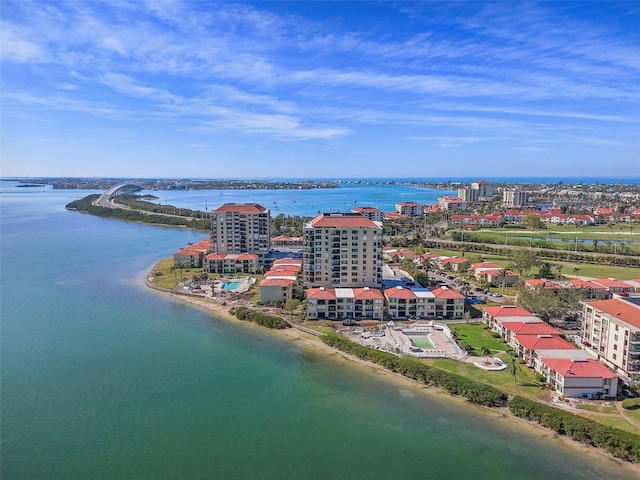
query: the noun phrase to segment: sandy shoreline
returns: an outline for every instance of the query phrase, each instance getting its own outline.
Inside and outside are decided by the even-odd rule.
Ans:
[[[247,322],[242,322],[229,312],[233,306],[219,304],[215,300],[176,293],[157,287],[150,282],[151,275],[146,275],[145,284],[151,289],[207,311],[219,319],[254,327],[281,337],[286,337],[290,341],[302,344],[305,348],[310,348],[346,362],[352,365],[356,364],[367,369],[377,375],[382,375],[384,379],[405,387],[411,388],[423,395],[432,396],[447,395],[447,401],[453,401],[491,416],[511,429],[516,423],[519,430],[523,429],[542,437],[549,437],[585,454],[600,456],[603,461],[612,462],[623,466],[640,475],[640,465],[620,460],[601,449],[582,444],[568,437],[560,435],[533,422],[512,415],[507,407],[495,408],[485,407],[473,404],[463,398],[452,395],[437,387],[428,387],[416,381],[390,371],[379,365],[358,358],[327,345],[316,336],[294,328],[290,328],[278,330],[266,329]]]

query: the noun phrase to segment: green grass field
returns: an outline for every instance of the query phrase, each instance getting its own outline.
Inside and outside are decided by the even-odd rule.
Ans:
[[[489,331],[485,330],[484,324],[462,324],[458,325],[452,326],[458,337],[458,342],[463,342],[473,347],[474,353],[478,356],[482,356],[482,348],[486,347],[492,351],[492,354],[506,350],[507,346],[501,338],[494,338]]]

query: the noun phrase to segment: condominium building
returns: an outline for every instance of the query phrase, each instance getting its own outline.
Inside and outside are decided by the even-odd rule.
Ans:
[[[461,188],[457,190],[457,197],[464,201],[468,203],[473,203],[478,201],[478,190],[469,188]]]
[[[251,203],[227,203],[211,212],[211,253],[230,254],[252,253],[262,256],[267,254],[270,248],[270,215],[269,210],[259,204]]]
[[[303,275],[305,288],[318,287],[380,287],[382,280],[382,225],[356,213],[323,213],[304,226]]]
[[[358,207],[352,210],[353,213],[358,213],[373,221],[382,222],[384,219],[384,214],[379,208],[375,207]]]
[[[528,200],[528,196],[527,192],[519,189],[515,189],[505,189],[503,192],[503,205],[510,207],[518,207],[525,206]]]
[[[583,306],[582,342],[585,349],[628,381],[631,374],[640,372],[640,306],[627,300],[617,298],[613,299],[588,302],[581,302]]]
[[[475,190],[479,193],[477,195],[479,200],[486,199],[490,199],[494,194],[494,190],[493,183],[488,181],[480,180],[471,183],[471,190]]]
[[[419,216],[424,215],[424,208],[422,204],[415,202],[401,202],[396,204],[395,205],[395,212],[402,215],[406,215],[410,217]]]
[[[377,289],[367,287],[359,288],[330,288],[318,287],[307,290],[307,318],[312,319],[346,319],[350,318],[357,319],[370,319],[383,320],[384,298],[381,292]]]
[[[438,197],[438,205],[441,210],[447,211],[460,210],[464,210],[468,207],[468,203],[461,199],[461,198],[449,196]]]

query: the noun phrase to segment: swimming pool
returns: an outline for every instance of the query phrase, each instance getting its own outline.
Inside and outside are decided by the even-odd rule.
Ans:
[[[416,333],[403,332],[410,340],[413,345],[425,349],[433,349],[435,346],[433,342],[428,334]]]
[[[237,281],[235,282],[224,282],[221,288],[223,290],[233,290],[238,288],[240,284],[241,283]]]

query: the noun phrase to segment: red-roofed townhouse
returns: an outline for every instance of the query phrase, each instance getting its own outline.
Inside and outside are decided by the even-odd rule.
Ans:
[[[576,278],[568,280],[568,284],[575,288],[583,289],[587,299],[607,299],[611,298],[611,295],[606,287],[598,283],[596,283],[590,280],[584,280]]]
[[[519,280],[519,276],[517,274],[510,270],[502,268],[495,269],[483,268],[475,269],[475,278],[479,281],[485,281],[490,283],[491,285],[505,287],[514,285]]]
[[[524,283],[526,289],[534,291],[538,289],[551,289],[557,291],[566,287],[559,283],[551,280],[543,279],[527,279]]]
[[[469,267],[470,263],[468,259],[461,257],[449,257],[439,261],[438,266],[441,270],[460,272],[465,270]]]
[[[414,263],[419,266],[432,265],[434,260],[435,259],[440,257],[439,255],[431,253],[426,253],[416,256],[413,260]]]
[[[203,268],[203,259],[209,248],[209,242],[205,240],[198,241],[196,244],[190,245],[180,250],[173,255],[174,261],[174,265],[186,268]]]
[[[368,287],[379,288],[382,283],[382,225],[356,213],[325,213],[316,217],[304,226],[303,275],[305,287],[340,287],[351,288]]]
[[[294,285],[295,281],[291,279],[279,278],[270,278],[266,277],[260,283],[260,302],[265,303],[269,303],[273,301],[285,302],[288,300],[292,299]]]
[[[435,298],[435,312],[436,318],[458,319],[463,318],[465,296],[456,290],[446,287],[441,287],[431,291]]]
[[[540,320],[539,322],[529,322],[507,321],[502,321],[502,327],[503,337],[508,344],[513,348],[516,349],[516,341],[515,339],[517,335],[560,335],[561,332],[548,324]]]
[[[603,279],[596,279],[592,280],[592,282],[603,286],[609,293],[614,294],[629,293],[633,291],[633,287],[625,282],[611,278],[607,278]]]
[[[554,350],[558,349],[565,350],[575,348],[575,346],[561,338],[559,334],[543,334],[541,335],[516,335],[514,342],[516,346],[514,349],[518,355],[524,360],[527,365],[533,366],[534,360],[534,352],[537,350]]]
[[[625,299],[617,298],[613,299],[587,302],[581,302],[583,306],[582,329],[582,344],[586,350],[628,381],[631,375],[640,372],[640,306]]]
[[[236,273],[255,274],[259,264],[259,255],[246,253],[242,254],[226,254],[212,253],[204,257],[204,261],[203,268],[205,272],[217,274],[232,274]]]
[[[399,286],[384,289],[385,304],[386,303],[388,307],[388,314],[393,318],[415,318],[417,313],[417,297],[412,290]]]
[[[535,322],[540,322],[541,320],[533,314],[524,308],[513,305],[504,305],[500,306],[482,307],[482,321],[494,331],[503,336],[502,324],[503,320],[507,322],[506,318],[517,318],[517,320],[512,320],[510,321]]]
[[[483,268],[492,269],[496,269],[503,268],[499,265],[491,262],[481,262],[479,263],[471,264],[468,268],[469,271],[473,272],[477,269],[485,269]]]
[[[337,319],[336,304],[337,304],[336,299],[335,289],[322,287],[318,287],[316,288],[309,288],[306,293],[307,305],[307,317],[310,319]]]
[[[384,297],[378,289],[366,287],[358,288],[328,288],[320,287],[307,289],[307,318],[312,319],[344,319],[348,318],[359,319],[369,319],[382,320],[384,312]]]
[[[593,359],[576,360],[563,358],[541,358],[543,374],[547,384],[564,397],[615,398],[618,391],[618,376],[602,364]]]

